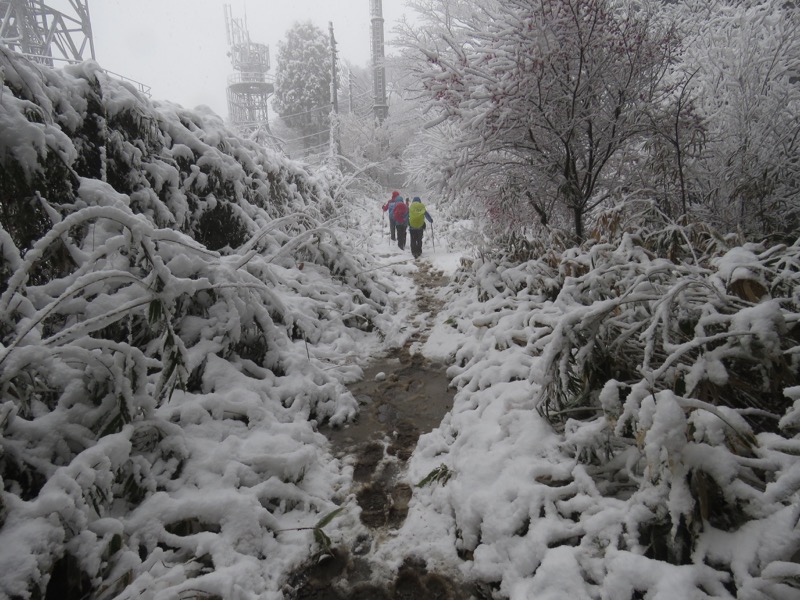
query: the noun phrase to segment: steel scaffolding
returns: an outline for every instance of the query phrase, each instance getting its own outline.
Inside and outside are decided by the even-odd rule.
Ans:
[[[0,43],[33,60],[54,67],[54,61],[77,62],[95,58],[88,4],[88,0],[68,0],[69,9],[60,10],[41,0],[0,0]]]
[[[231,62],[235,72],[228,77],[227,86],[227,95],[230,124],[243,134],[248,134],[262,129],[269,132],[268,105],[268,98],[274,91],[274,84],[269,75],[270,63],[269,47],[264,44],[252,42],[245,21],[233,18],[230,4],[225,4],[226,29]]]

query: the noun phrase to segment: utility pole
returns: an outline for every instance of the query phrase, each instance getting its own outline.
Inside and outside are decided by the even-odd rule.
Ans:
[[[329,29],[331,52],[331,79],[330,92],[332,108],[332,113],[330,116],[330,155],[335,158],[339,153],[338,124],[338,90],[337,57],[336,42],[334,34],[333,23],[329,21]]]
[[[353,75],[352,71],[348,70],[348,113],[353,114],[353,86],[354,88],[353,79]]]
[[[331,100],[333,111],[338,114],[338,86],[337,81],[338,77],[337,72],[337,58],[336,41],[334,35],[333,23],[329,21],[329,30],[331,50]]]

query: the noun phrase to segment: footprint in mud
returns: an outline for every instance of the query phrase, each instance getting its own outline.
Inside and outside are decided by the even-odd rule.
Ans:
[[[376,442],[367,442],[360,450],[358,454],[358,459],[354,468],[353,478],[355,483],[363,483],[369,480],[375,472],[376,468],[383,458],[385,453],[385,449],[383,444]]]
[[[351,390],[362,406],[357,422],[341,430],[326,430],[337,454],[355,456],[353,479],[361,488],[356,495],[363,525],[373,528],[396,528],[401,526],[407,514],[412,491],[409,484],[397,481],[397,475],[414,450],[420,435],[435,428],[452,405],[453,392],[450,388],[445,366],[433,363],[419,354],[410,354],[409,349],[413,343],[421,343],[429,333],[421,329],[406,345],[389,356],[376,361],[367,368],[361,381],[352,385]],[[423,262],[414,277],[419,291],[417,301],[418,310],[429,311],[437,303],[429,287],[445,285],[447,279],[441,272],[432,270],[428,262]],[[378,373],[389,374],[384,377],[377,377]]]
[[[444,366],[433,363],[418,355],[410,356],[404,348],[391,356],[377,361],[365,370],[363,380],[351,385],[351,390],[362,406],[357,421],[341,429],[320,428],[331,441],[335,455],[354,461],[353,476],[354,485],[362,487],[357,493],[358,503],[362,510],[362,522],[369,527],[400,527],[407,511],[407,506],[397,508],[398,488],[410,491],[409,485],[399,480],[399,474],[415,449],[420,435],[428,432],[438,425],[452,406],[453,391],[450,387]],[[376,375],[381,372],[390,374],[384,379],[376,380]]]
[[[415,449],[419,436],[436,428],[452,406],[454,392],[449,386],[445,365],[433,363],[419,354],[409,354],[412,345],[424,343],[428,333],[424,331],[427,314],[434,314],[442,305],[430,288],[444,285],[448,279],[424,262],[414,277],[418,287],[417,308],[421,331],[389,356],[378,359],[365,369],[363,379],[349,387],[360,406],[360,414],[355,422],[341,429],[320,428],[330,441],[335,455],[353,461],[353,485],[361,522],[368,529],[348,549],[338,548],[320,563],[311,564],[293,576],[286,597],[295,600],[455,600],[490,597],[464,587],[440,575],[427,572],[424,563],[406,559],[393,581],[375,585],[369,556],[384,532],[400,528],[405,521],[413,494],[413,487],[402,479],[406,463]]]
[[[381,585],[373,583],[368,563],[362,559],[335,552],[331,557],[310,567],[297,575],[291,583],[290,590],[294,589],[294,595],[286,596],[298,600],[490,600],[490,591],[476,586],[461,585],[449,578],[435,573],[429,573],[421,560],[408,559],[401,565],[394,580]],[[339,587],[331,584],[339,577],[345,576],[348,570],[359,572],[359,581]]]
[[[403,524],[408,512],[408,506],[413,493],[410,485],[402,482],[388,489],[380,485],[369,485],[361,489],[356,495],[358,503],[361,509],[361,520],[364,525],[373,529],[385,527],[395,529]]]

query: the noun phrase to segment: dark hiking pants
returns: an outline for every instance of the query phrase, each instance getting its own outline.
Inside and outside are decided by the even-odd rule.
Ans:
[[[420,256],[422,252],[422,243],[424,231],[424,226],[421,228],[410,228],[410,243],[412,255],[416,258]]]
[[[396,228],[398,247],[402,250],[404,250],[406,243],[406,238],[407,226],[404,224],[397,224]]]

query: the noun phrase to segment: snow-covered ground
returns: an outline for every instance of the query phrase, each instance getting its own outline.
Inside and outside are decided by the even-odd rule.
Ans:
[[[800,597],[800,507],[797,484],[799,440],[789,423],[797,415],[796,387],[786,390],[785,438],[768,432],[753,436],[749,425],[736,411],[677,395],[668,389],[654,394],[645,382],[628,396],[623,408],[617,396],[618,383],[611,380],[598,398],[608,412],[597,419],[567,420],[565,433],[557,433],[538,411],[543,387],[555,366],[552,358],[575,327],[595,314],[607,312],[601,299],[593,304],[582,290],[603,286],[605,261],[631,265],[625,241],[619,248],[598,246],[594,271],[577,278],[564,278],[562,291],[554,300],[537,291],[547,285],[544,277],[530,278],[538,263],[510,267],[488,263],[440,295],[447,302],[421,352],[432,359],[451,364],[449,373],[458,389],[453,408],[437,430],[421,437],[409,464],[408,480],[416,484],[406,524],[378,552],[387,561],[412,553],[437,571],[494,583],[501,597],[515,599],[707,598],[792,599]],[[733,318],[731,331],[749,331],[777,350],[783,322],[797,319],[791,309],[781,313],[775,302],[765,301]],[[746,278],[765,272],[771,250],[761,255],[735,248],[716,262],[716,271],[707,272],[709,288],[724,289],[734,271]],[[686,370],[725,386],[729,376],[713,366],[711,356],[739,352],[718,347]],[[627,414],[637,429],[628,447],[617,445]],[[665,265],[638,254],[642,272],[659,273]],[[497,295],[481,302],[477,298],[480,281]],[[771,471],[763,483],[746,473],[752,467]],[[433,260],[452,270],[456,257],[444,255]],[[624,287],[624,275],[617,269],[610,281]],[[685,528],[692,528],[694,542],[684,546]],[[677,524],[671,529],[652,525],[670,519]],[[706,328],[727,318],[712,314]],[[655,306],[672,292],[652,296]],[[675,345],[673,359],[689,348]]]
[[[346,423],[358,407],[347,387],[371,358],[407,342],[419,327],[431,327],[430,336],[411,349],[447,365],[458,394],[441,426],[421,438],[405,475],[414,488],[406,522],[376,547],[376,577],[385,579],[409,556],[420,558],[434,571],[491,583],[500,599],[734,598],[796,600],[800,570],[800,462],[800,393],[795,374],[797,349],[789,332],[797,326],[798,246],[779,249],[733,248],[708,261],[671,262],[643,249],[633,235],[513,266],[478,261],[463,232],[470,223],[448,223],[434,200],[428,203],[435,222],[420,257],[452,278],[452,284],[437,292],[445,308],[425,319],[414,318],[414,258],[390,241],[380,207],[387,198],[348,198],[346,211],[301,166],[229,135],[218,118],[166,104],[154,106],[88,64],[57,74],[31,67],[4,53],[4,85],[0,99],[0,160],[20,189],[41,177],[53,198],[30,193],[46,231],[26,254],[13,234],[1,231],[3,266],[0,427],[4,479],[0,507],[0,594],[27,599],[58,565],[88,578],[99,599],[166,599],[203,595],[238,600],[279,600],[286,576],[320,551],[320,529],[336,544],[349,544],[362,529],[351,489],[352,469],[333,457],[318,422]],[[705,384],[713,393],[734,395],[730,362],[757,355],[776,368],[750,370],[752,378],[789,373],[777,386],[784,403],[772,431],[754,432],[746,419],[761,413],[698,399],[685,391]],[[539,411],[588,373],[595,352],[629,352],[634,345],[645,357],[632,356],[627,382],[610,373],[558,432]],[[94,157],[88,106],[102,101],[110,130],[100,155]],[[203,218],[232,218],[241,241],[209,247],[218,234]],[[63,168],[67,186],[52,188],[48,170]],[[693,325],[687,342],[670,322]],[[94,162],[99,160],[96,176],[75,174]],[[214,213],[225,199],[231,212]],[[774,299],[752,294],[771,289]],[[475,268],[458,270],[463,258]]]
[[[361,365],[403,335],[403,277],[393,276],[362,247],[372,238],[349,233],[326,186],[297,164],[232,135],[217,116],[151,102],[107,76],[92,62],[58,71],[37,67],[0,48],[4,80],[0,96],[0,174],[17,210],[31,209],[30,217],[5,215],[0,238],[3,262],[0,429],[3,490],[0,497],[0,597],[19,598],[59,595],[94,593],[97,598],[175,598],[197,593],[226,598],[280,598],[285,577],[319,550],[313,526],[342,503],[349,486],[347,471],[329,453],[327,439],[315,429],[318,421],[342,423],[354,416],[357,404],[345,385],[361,375]]]

